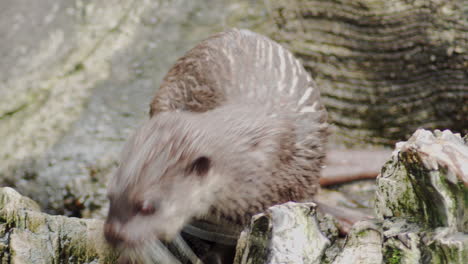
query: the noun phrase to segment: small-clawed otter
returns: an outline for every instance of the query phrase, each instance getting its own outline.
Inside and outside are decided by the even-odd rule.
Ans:
[[[110,209],[105,225],[105,237],[112,245],[141,252],[156,239],[171,240],[193,219],[200,219],[213,224],[220,223],[240,228],[247,224],[252,215],[263,211],[273,205],[291,201],[301,201],[309,199],[315,194],[319,186],[318,182],[325,155],[325,147],[327,135],[327,113],[320,99],[320,93],[314,82],[298,60],[287,50],[267,37],[245,30],[232,29],[215,35],[203,41],[178,60],[168,73],[151,104],[150,117],[131,137],[123,148],[120,167],[109,183],[108,194],[110,202]]]

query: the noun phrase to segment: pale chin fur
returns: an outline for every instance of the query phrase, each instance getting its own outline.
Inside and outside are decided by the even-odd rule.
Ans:
[[[172,227],[171,232],[166,231],[162,234],[154,234],[150,235],[147,228],[141,227],[137,230],[133,227],[131,235],[126,237],[125,242],[118,248],[121,253],[118,263],[136,263],[140,264],[165,263],[171,264],[172,263],[179,263],[172,254],[161,241],[170,241],[178,235],[178,226],[184,226],[180,220],[179,223],[171,223]]]
[[[184,226],[193,218],[205,215],[214,201],[214,190],[222,188],[222,178],[211,171],[203,181],[197,182],[189,181],[185,182],[179,181],[177,188],[179,192],[171,192],[166,195],[162,209],[157,215],[135,218],[123,226],[121,231],[125,237],[124,242],[124,248],[129,249],[138,250],[138,248],[145,248],[147,244],[151,245],[154,240],[170,241],[178,235]],[[180,190],[186,190],[185,192]]]

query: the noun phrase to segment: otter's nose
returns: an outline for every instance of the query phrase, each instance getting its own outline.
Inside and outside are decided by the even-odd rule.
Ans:
[[[114,222],[106,222],[104,226],[104,234],[106,241],[114,247],[118,246],[124,241],[123,237],[119,231],[120,231],[119,224]]]

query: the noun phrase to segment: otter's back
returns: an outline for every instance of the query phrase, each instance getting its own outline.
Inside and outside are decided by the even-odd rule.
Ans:
[[[197,112],[204,112],[221,105],[233,102],[238,103],[248,102],[265,105],[275,114],[290,113],[296,118],[299,141],[303,141],[307,137],[320,138],[325,141],[327,115],[324,107],[320,100],[320,93],[315,83],[299,61],[287,50],[277,43],[262,35],[246,30],[232,29],[213,36],[203,41],[178,60],[165,77],[151,104],[150,116],[162,111],[170,111],[179,110]]]

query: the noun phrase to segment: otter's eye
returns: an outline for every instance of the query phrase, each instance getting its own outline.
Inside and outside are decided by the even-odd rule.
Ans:
[[[150,201],[145,201],[141,202],[136,205],[138,213],[142,214],[143,215],[151,215],[155,213],[157,209],[155,203],[151,203]]]
[[[207,157],[203,156],[198,158],[190,165],[189,169],[189,173],[193,173],[194,171],[197,175],[201,176],[205,176],[208,172],[211,166],[211,160]]]

